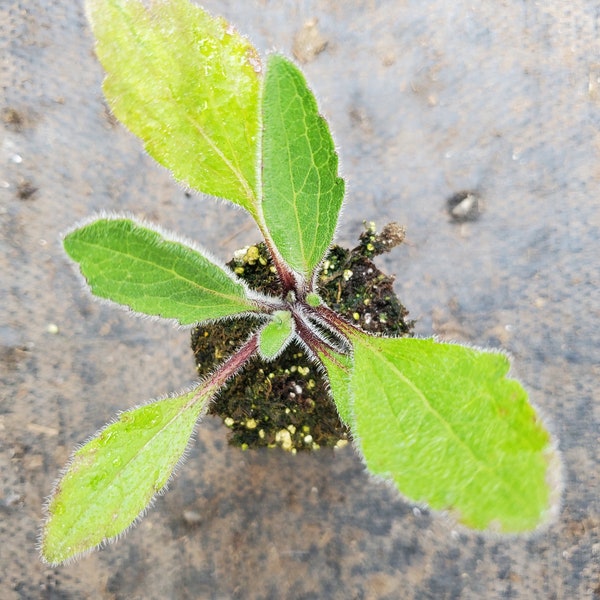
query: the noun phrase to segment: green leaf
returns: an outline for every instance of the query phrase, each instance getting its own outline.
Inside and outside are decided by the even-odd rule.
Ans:
[[[317,293],[313,292],[312,292],[308,294],[307,293],[306,300],[307,304],[312,307],[316,308],[322,304],[322,301],[320,297]]]
[[[284,310],[280,310],[274,312],[270,321],[264,326],[260,332],[259,341],[259,351],[262,358],[267,361],[273,360],[276,357],[283,351],[294,335],[294,322],[292,319],[292,314],[288,311]]]
[[[491,529],[506,532],[519,532],[533,529],[547,517],[556,498],[551,483],[556,459],[549,436],[528,401],[526,392],[517,381],[508,379],[509,362],[504,354],[480,351],[457,345],[436,343],[432,340],[404,338],[377,338],[355,333],[352,337],[355,364],[351,382],[353,397],[353,434],[372,473],[392,479],[400,491],[413,501],[427,503],[435,509],[448,510],[466,525],[478,529]]]
[[[352,371],[353,362],[350,357],[337,353],[329,352],[331,353],[319,352],[319,358],[326,370],[329,384],[330,394],[333,400],[341,420],[346,425],[351,426],[352,418],[350,383],[350,375]]]
[[[89,285],[93,294],[128,306],[136,311],[150,315],[176,319],[183,325],[253,311],[257,308],[247,296],[245,287],[235,279],[233,275],[207,258],[199,252],[181,243],[168,240],[158,233],[127,219],[99,219],[68,234],[64,239],[64,247],[69,256],[79,264],[82,273]]]
[[[301,72],[290,62],[281,56],[272,55],[268,61],[262,98],[263,124],[262,158],[263,196],[262,206],[265,223],[279,253],[294,270],[309,278],[331,244],[344,194],[344,181],[337,176],[338,158],[326,121],[319,115],[316,100],[309,89]]]
[[[86,11],[97,41],[96,53],[107,73],[103,88],[111,110],[130,130],[142,139],[149,154],[174,173],[175,178],[202,192],[228,199],[242,206],[255,215],[259,184],[257,166],[260,122],[259,101],[261,70],[260,60],[254,47],[222,19],[212,17],[202,9],[186,0],[152,1],[144,3],[138,0],[86,0]]]
[[[139,518],[154,496],[164,488],[186,448],[196,422],[206,402],[215,390],[205,385],[181,396],[162,400],[122,413],[118,421],[108,426],[75,453],[62,479],[58,482],[47,508],[49,516],[44,528],[41,549],[43,559],[52,564],[60,563],[95,547],[120,534]]]

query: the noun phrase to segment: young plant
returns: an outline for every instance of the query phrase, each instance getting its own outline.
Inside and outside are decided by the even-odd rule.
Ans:
[[[263,65],[255,49],[226,22],[185,1],[87,0],[87,14],[97,41],[96,52],[106,71],[103,91],[116,117],[143,140],[147,151],[187,186],[238,204],[252,216],[264,238],[283,290],[278,298],[254,291],[203,250],[129,217],[98,218],[70,231],[64,238],[65,251],[78,265],[93,294],[125,306],[136,313],[174,320],[181,326],[222,319],[255,318],[256,328],[244,343],[191,391],[127,410],[75,452],[48,503],[41,544],[42,557],[55,565],[113,539],[134,523],[168,481],[182,457],[197,422],[222,386],[256,355],[270,362],[295,339],[326,372],[336,407],[370,473],[392,482],[409,500],[451,513],[458,521],[476,529],[524,533],[547,519],[556,502],[554,446],[519,382],[508,378],[509,361],[505,354],[426,339],[375,337],[342,318],[321,300],[316,284],[322,263],[332,243],[344,194],[344,183],[338,174],[338,160],[329,129],[301,72],[287,58],[273,53]]]

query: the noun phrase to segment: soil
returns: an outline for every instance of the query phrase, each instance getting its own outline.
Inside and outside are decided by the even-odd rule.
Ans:
[[[348,428],[342,423],[329,396],[327,379],[298,343],[291,343],[279,357],[269,363],[256,358],[223,389],[210,406],[209,413],[220,417],[231,432],[229,438],[230,443],[243,449],[263,447],[278,447],[291,452],[345,446],[351,437]],[[394,278],[384,274],[370,259],[390,251],[404,240],[404,229],[393,223],[385,226],[379,235],[372,222],[360,236],[358,245],[352,251],[335,245],[326,257],[319,278],[318,291],[323,301],[343,316],[370,332],[392,336],[409,335],[415,323],[407,320],[408,312],[398,299],[394,290]],[[193,328],[192,347],[200,377],[210,373],[218,363],[244,342],[257,324],[254,319],[238,319]],[[244,249],[227,265],[253,289],[276,296],[282,293],[264,242]]]

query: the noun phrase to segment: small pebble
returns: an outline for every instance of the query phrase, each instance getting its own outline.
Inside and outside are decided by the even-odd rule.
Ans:
[[[463,191],[455,194],[447,200],[447,209],[450,216],[455,222],[460,223],[477,220],[481,213],[479,197],[475,192],[467,191]]]

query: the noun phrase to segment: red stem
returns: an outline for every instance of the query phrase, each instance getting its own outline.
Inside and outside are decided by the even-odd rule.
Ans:
[[[314,309],[316,314],[334,330],[338,332],[346,338],[355,332],[361,332],[360,329],[342,317],[326,305],[322,304]]]
[[[277,271],[283,290],[283,298],[291,291],[296,291],[297,287],[297,282],[294,273],[288,268],[284,261],[281,261],[274,246],[266,235],[265,240],[273,263]]]
[[[207,385],[213,387],[215,392],[225,384],[228,379],[234,375],[257,353],[258,347],[258,334],[256,333],[250,337],[246,343],[220,365],[207,379]]]

